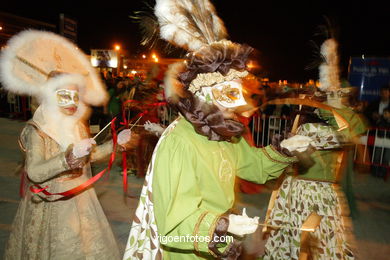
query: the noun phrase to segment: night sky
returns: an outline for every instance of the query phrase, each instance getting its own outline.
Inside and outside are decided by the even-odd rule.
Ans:
[[[259,63],[263,71],[273,80],[286,79],[290,81],[303,81],[309,79],[317,79],[318,70],[314,69],[310,70],[304,69],[314,61],[314,49],[310,42],[313,41],[320,45],[324,38],[316,34],[321,26],[326,24],[326,16],[337,29],[340,46],[341,64],[343,75],[347,73],[349,57],[365,55],[365,56],[390,57],[389,8],[378,1],[367,1],[361,5],[358,1],[351,2],[341,1],[334,2],[326,1],[311,1],[311,3],[302,3],[302,1],[291,1],[287,4],[281,1],[251,1],[245,0],[237,1],[215,0],[213,2],[219,15],[225,23],[231,40],[240,43],[246,43],[255,48],[258,52]],[[103,3],[83,1],[83,6],[78,2],[68,1],[64,2],[58,1],[45,2],[41,1],[17,2],[13,4],[9,0],[1,5],[0,10],[14,14],[51,23],[58,24],[58,17],[61,12],[78,21],[78,44],[87,54],[91,48],[112,48],[113,44],[118,43],[132,54],[144,53],[146,48],[139,46],[140,38],[139,26],[129,16],[136,10],[144,9],[144,0],[112,1]]]

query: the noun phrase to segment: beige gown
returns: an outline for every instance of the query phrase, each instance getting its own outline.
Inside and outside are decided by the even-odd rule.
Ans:
[[[7,245],[4,259],[42,260],[79,259],[107,259],[112,260],[121,258],[115,238],[93,188],[90,188],[73,197],[56,201],[52,197],[47,198],[34,195],[27,189],[25,197],[21,201],[15,217],[9,240]],[[25,151],[25,168],[31,183],[39,183],[41,187],[49,186],[48,190],[53,193],[65,191],[75,187],[84,182],[91,177],[91,169],[89,164],[85,165],[83,169],[70,171],[65,159],[65,153],[61,151],[59,144],[35,126],[28,124],[21,133],[20,142]],[[92,161],[100,159],[112,151],[112,142],[97,147],[91,156]]]

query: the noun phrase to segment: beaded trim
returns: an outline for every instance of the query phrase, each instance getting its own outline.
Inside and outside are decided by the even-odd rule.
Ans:
[[[193,93],[195,93],[201,89],[201,87],[206,86],[210,86],[227,81],[231,81],[238,78],[242,78],[247,76],[249,74],[248,71],[238,71],[234,69],[230,69],[228,73],[224,76],[220,72],[206,73],[199,73],[195,79],[190,83],[189,90]]]

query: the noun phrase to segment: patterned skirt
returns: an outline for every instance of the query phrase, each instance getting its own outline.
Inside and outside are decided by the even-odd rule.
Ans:
[[[352,226],[348,216],[349,212],[343,194],[337,185],[332,183],[308,180],[303,180],[288,176],[282,183],[269,219],[268,224],[275,226],[283,226],[283,228],[275,229],[271,230],[265,248],[264,260],[299,259],[301,244],[301,232],[299,229],[311,213],[314,212],[323,217],[318,228],[313,232],[309,233],[307,245],[307,249],[310,256],[309,259],[317,260],[342,259],[350,260],[355,258],[352,252],[353,239],[352,232]]]

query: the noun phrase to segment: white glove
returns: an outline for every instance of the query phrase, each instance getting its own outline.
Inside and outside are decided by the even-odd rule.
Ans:
[[[244,207],[242,214],[242,215],[229,214],[229,221],[228,232],[237,235],[242,236],[248,234],[254,233],[258,227],[259,221],[259,217],[256,217],[252,218],[248,217],[246,213],[246,209]]]
[[[123,145],[130,141],[131,137],[131,131],[130,129],[126,129],[122,131],[118,134],[117,139],[117,141],[119,145]]]
[[[74,144],[72,152],[74,157],[77,158],[81,158],[87,155],[91,152],[93,145],[96,145],[96,141],[94,139],[90,138],[86,139],[84,139]]]
[[[160,125],[156,123],[151,123],[150,121],[146,121],[144,125],[145,130],[149,131],[149,132],[153,133],[157,136],[163,135],[161,134],[163,133],[165,129]]]
[[[310,144],[314,142],[313,141],[310,137],[306,136],[299,135],[295,135],[291,137],[282,141],[280,144],[281,147],[284,148],[288,149],[291,152],[297,150],[295,151],[301,152],[306,151]]]

